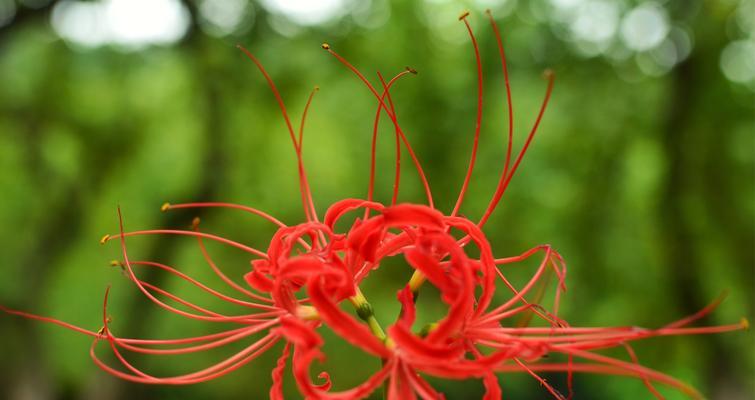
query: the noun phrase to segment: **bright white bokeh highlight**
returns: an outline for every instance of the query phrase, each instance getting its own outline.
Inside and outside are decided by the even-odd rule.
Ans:
[[[543,20],[550,20],[553,25],[554,31],[558,36],[571,42],[577,52],[584,56],[590,57],[605,54],[610,50],[611,45],[615,42],[621,19],[623,2],[610,0],[550,0],[550,7]]]
[[[55,5],[52,14],[52,27],[64,39],[75,44],[90,47],[105,45],[115,45],[125,49],[140,49],[146,46],[171,44],[181,39],[187,32],[190,22],[189,11],[177,0],[105,0],[96,2],[73,1],[62,1]]]
[[[654,3],[644,3],[635,8],[624,16],[621,26],[621,37],[626,46],[635,51],[644,51],[649,50],[661,44],[669,32],[670,28],[670,24],[666,10]]]
[[[199,6],[200,22],[204,31],[214,36],[226,36],[248,28],[251,24],[253,13],[253,7],[245,0],[201,0]]]
[[[619,5],[615,2],[599,1],[589,1],[577,6],[574,18],[570,25],[570,30],[575,39],[600,44],[608,44],[614,37],[617,31],[619,23],[620,15]]]
[[[344,14],[347,6],[346,0],[262,0],[262,5],[269,11],[273,13],[282,15],[296,24],[307,26],[318,25],[329,21]]]

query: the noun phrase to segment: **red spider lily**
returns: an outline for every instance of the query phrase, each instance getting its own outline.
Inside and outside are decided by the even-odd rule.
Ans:
[[[633,351],[627,342],[656,336],[717,333],[746,328],[746,322],[719,327],[689,328],[684,327],[713,310],[718,301],[695,315],[656,330],[649,330],[632,327],[602,328],[573,328],[557,316],[561,293],[565,290],[566,267],[560,255],[548,245],[538,246],[517,257],[494,259],[490,245],[481,230],[498,203],[531,142],[547,104],[553,83],[551,74],[545,99],[534,126],[510,169],[511,143],[510,139],[503,171],[490,205],[478,223],[456,216],[464,198],[475,162],[481,116],[481,84],[479,84],[477,121],[470,163],[458,199],[449,217],[434,209],[431,192],[423,171],[398,123],[388,90],[391,86],[379,75],[384,91],[381,95],[359,71],[326,44],[324,48],[350,69],[362,80],[378,101],[378,117],[383,110],[394,124],[397,138],[403,141],[412,157],[425,187],[429,206],[404,204],[395,206],[399,183],[396,178],[391,206],[386,207],[372,201],[374,165],[373,155],[368,201],[353,199],[340,202],[329,209],[324,222],[331,230],[343,213],[365,207],[364,219],[356,221],[350,231],[337,239],[345,241],[346,247],[336,245],[347,265],[342,276],[318,274],[322,269],[310,268],[310,279],[305,285],[323,322],[346,339],[366,352],[383,358],[383,368],[362,385],[346,392],[330,393],[311,384],[309,371],[312,360],[323,356],[319,349],[322,343],[310,325],[290,321],[282,329],[295,345],[294,364],[295,378],[305,396],[316,398],[349,398],[366,395],[388,378],[388,398],[442,398],[417,372],[453,379],[481,377],[485,384],[488,398],[499,398],[501,394],[494,371],[516,371],[530,373],[556,398],[566,398],[535,372],[540,371],[562,371],[568,373],[570,399],[572,395],[572,373],[581,372],[632,376],[641,379],[656,397],[662,398],[651,382],[657,382],[672,386],[693,397],[699,396],[695,390],[673,378],[640,366]],[[384,333],[379,327],[372,326],[372,311],[358,314],[372,329],[374,337],[352,317],[338,308],[339,295],[326,296],[342,283],[349,290],[380,265],[382,258],[403,254],[407,262],[416,272],[412,282],[398,294],[403,307],[400,319]],[[425,334],[415,335],[411,330],[414,319],[414,293],[426,279],[440,290],[442,299],[449,307],[448,314]],[[539,251],[546,253],[544,259],[528,283],[518,291],[497,267],[527,259]],[[552,268],[558,279],[553,311],[549,312],[539,305],[528,302],[524,297],[543,277],[547,268]],[[526,312],[533,312],[552,326],[548,328],[504,328],[501,321]],[[494,290],[496,275],[513,294],[509,301],[488,311]],[[514,131],[505,56],[496,24],[490,19],[497,38],[505,77],[510,116],[509,139]],[[601,355],[591,351],[618,346],[624,346],[633,362],[627,362]],[[561,364],[537,363],[550,352],[568,355],[568,362]],[[461,18],[470,33],[478,69],[478,82],[482,82],[479,50],[464,13]],[[478,247],[480,256],[474,260],[463,249],[470,242]],[[464,237],[456,238],[448,232],[454,229],[461,231]],[[322,289],[324,285],[334,285],[329,293]],[[475,285],[481,286],[480,296],[475,296]],[[375,338],[384,340],[384,347],[379,346]],[[371,211],[378,211],[378,216],[369,217]],[[573,358],[584,359],[586,363],[575,362]]]
[[[565,269],[562,258],[547,245],[535,248],[518,257],[494,259],[490,245],[476,224],[464,218],[447,216],[426,206],[403,204],[387,208],[357,200],[346,200],[332,206],[325,218],[326,224],[334,224],[339,216],[358,205],[368,206],[380,213],[356,225],[341,239],[346,241],[345,258],[358,261],[364,271],[373,269],[386,257],[402,254],[409,264],[440,291],[442,300],[450,309],[443,319],[417,334],[412,331],[415,315],[414,298],[419,279],[398,292],[403,311],[398,321],[387,329],[387,336],[377,329],[370,330],[338,307],[338,286],[354,284],[346,267],[341,274],[322,274],[326,268],[305,268],[309,275],[306,285],[312,303],[319,312],[321,320],[345,339],[366,352],[383,359],[383,368],[363,385],[343,393],[330,393],[312,384],[309,377],[312,360],[324,357],[320,350],[322,342],[313,325],[288,318],[281,329],[294,346],[294,375],[303,393],[312,398],[352,398],[357,393],[366,395],[388,378],[388,398],[439,398],[438,394],[418,373],[451,379],[482,378],[487,389],[487,398],[500,398],[500,391],[494,371],[516,371],[530,373],[557,398],[566,398],[535,373],[539,371],[560,371],[568,373],[571,393],[571,377],[576,371],[630,376],[642,379],[652,392],[660,397],[652,382],[657,382],[672,386],[694,397],[698,394],[690,387],[668,376],[640,366],[627,342],[657,336],[717,333],[743,328],[742,324],[700,328],[684,328],[714,309],[720,300],[695,315],[655,330],[632,327],[598,328],[572,328],[557,316],[525,300],[525,296],[543,276],[545,269],[551,267],[559,278],[558,287],[562,288]],[[526,259],[543,250],[545,257],[529,282],[519,291],[509,283],[497,267]],[[507,328],[500,322],[531,310],[552,326],[540,328]],[[497,275],[513,295],[504,304],[489,310]],[[632,359],[631,363],[598,354],[591,351],[624,345]],[[479,258],[469,257],[460,240],[447,232],[453,229],[458,230],[479,248]],[[564,364],[540,363],[540,358],[551,353],[566,354],[570,360]],[[367,321],[374,316],[369,312],[358,315]],[[573,358],[583,359],[592,363],[573,362]],[[475,286],[480,286],[479,295],[475,295]]]
[[[482,66],[477,42],[465,12],[460,18],[470,35],[477,68],[477,115],[469,164],[455,204],[448,216],[436,209],[427,177],[399,121],[389,89],[402,77],[417,72],[409,68],[387,81],[378,73],[381,86],[379,90],[355,67],[326,44],[321,46],[357,75],[378,102],[373,128],[370,173],[366,199],[342,199],[329,207],[321,220],[318,216],[302,159],[304,123],[316,89],[308,97],[297,133],[278,90],[260,62],[248,50],[240,48],[261,71],[279,105],[296,154],[304,222],[290,226],[255,208],[225,203],[164,204],[163,210],[216,207],[240,210],[262,217],[279,227],[265,251],[200,230],[198,220],[191,230],[146,230],[125,232],[119,210],[120,233],[103,237],[102,243],[119,238],[125,274],[151,302],[173,314],[219,327],[216,334],[174,339],[137,339],[116,337],[108,325],[106,292],[103,313],[103,328],[95,332],[57,320],[3,308],[6,312],[61,325],[94,338],[90,353],[96,365],[111,374],[130,381],[152,384],[191,384],[217,378],[245,365],[281,341],[286,343],[272,375],[271,398],[281,399],[285,365],[291,356],[294,378],[302,394],[309,398],[338,399],[363,399],[385,383],[389,399],[444,398],[425,380],[425,375],[451,379],[482,378],[488,400],[502,398],[496,372],[522,372],[533,376],[557,399],[571,398],[573,373],[620,375],[641,379],[653,395],[662,398],[653,383],[669,385],[693,397],[700,397],[694,389],[671,377],[641,366],[628,342],[658,336],[718,333],[745,328],[747,323],[697,328],[688,326],[713,310],[720,299],[696,314],[654,330],[631,327],[572,327],[557,315],[562,294],[565,290],[566,266],[560,254],[548,245],[537,246],[516,257],[496,258],[483,230],[506,190],[531,143],[545,111],[553,86],[553,75],[549,72],[545,97],[534,124],[512,163],[513,107],[504,50],[497,25],[489,18],[497,41],[506,88],[508,123],[508,142],[499,182],[481,218],[475,222],[459,214],[475,167],[482,121]],[[207,265],[235,292],[233,297],[203,284],[171,266],[151,261],[132,261],[129,257],[125,239],[147,235],[181,235],[195,238]],[[325,325],[354,346],[383,361],[383,367],[359,386],[340,392],[332,392],[328,373],[318,375],[325,383],[318,385],[311,381],[312,361],[323,359],[323,341],[317,330]],[[398,295],[402,310],[396,322],[383,331],[359,285],[389,257],[402,256],[415,273]],[[177,376],[156,377],[130,362],[130,353],[165,356],[210,350],[244,340],[251,341],[244,349],[204,369]],[[383,112],[390,119],[395,131],[396,165],[391,202],[387,206],[374,200],[377,132]],[[231,316],[210,310],[139,278],[135,267],[160,269],[221,300],[244,310]],[[245,252],[251,259],[251,271],[244,275],[245,288],[223,273],[204,246],[209,239]],[[414,301],[425,282],[436,287],[448,311],[443,318],[419,330],[414,326],[417,312]],[[422,182],[428,205],[398,203],[402,147],[407,151]],[[527,283],[519,289],[507,279],[503,269],[541,253],[545,255]],[[557,277],[554,305],[550,310],[527,298],[551,273]],[[568,375],[568,396],[564,396],[537,373],[562,372]],[[106,342],[121,367],[113,367],[98,358],[96,344]],[[511,318],[534,315],[546,323],[546,327],[510,326]],[[630,361],[609,357],[596,351],[616,347],[625,347]],[[501,305],[492,305],[497,284],[510,295]],[[340,233],[335,225],[356,214],[349,229]],[[561,354],[568,360],[562,363],[542,361],[549,354]],[[345,300],[354,306],[358,319],[339,307]]]

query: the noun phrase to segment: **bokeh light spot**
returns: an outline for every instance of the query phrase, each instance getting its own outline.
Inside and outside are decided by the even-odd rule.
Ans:
[[[252,16],[254,11],[253,7],[245,0],[202,0],[199,6],[200,22],[202,29],[209,34],[215,36],[226,36],[249,28],[253,20]]]
[[[660,44],[666,37],[670,29],[670,26],[667,13],[662,7],[654,3],[645,3],[633,9],[624,17],[621,27],[621,36],[625,44],[630,48],[637,51],[644,51],[649,50]]]
[[[576,17],[571,26],[571,30],[575,37],[581,40],[585,40],[599,43],[608,41],[613,38],[618,27],[619,17],[619,9],[617,4],[603,1],[591,1],[580,6]]]
[[[723,73],[728,80],[738,83],[746,83],[755,81],[755,41],[749,40],[740,40],[729,43],[722,52],[720,59],[720,66]]]
[[[321,24],[333,19],[343,14],[346,5],[344,0],[320,0],[316,1],[308,0],[262,0],[263,6],[268,10],[275,13],[284,15],[285,17],[298,24],[308,26]]]
[[[63,1],[55,5],[52,14],[52,25],[57,34],[66,40],[78,45],[93,47],[107,44],[116,45],[129,50],[137,50],[149,45],[174,43],[184,36],[189,27],[190,17],[187,9],[178,0],[106,0],[97,2],[71,1]]]

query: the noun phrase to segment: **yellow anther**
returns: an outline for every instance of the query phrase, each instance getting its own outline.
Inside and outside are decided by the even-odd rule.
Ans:
[[[323,49],[328,50],[330,49],[330,45],[327,43],[323,43],[321,46]]]
[[[417,70],[408,66],[406,66],[406,70],[411,73],[415,75],[419,74],[418,73]]]
[[[748,319],[743,317],[742,319],[741,317],[740,323],[743,329],[748,330],[749,330],[750,326],[749,320]]]
[[[460,15],[458,19],[461,21],[462,20],[463,20],[470,15],[470,12],[465,10]]]
[[[554,74],[553,70],[549,68],[548,68],[543,71],[543,75],[542,75],[544,79],[549,80],[553,78]]]
[[[437,329],[437,328],[439,324],[436,322],[432,323],[431,323],[424,326],[419,333],[419,336],[424,338]]]
[[[308,306],[304,305],[305,306],[298,306],[296,309],[296,314],[300,319],[309,320],[319,320],[319,314],[316,308],[312,306]]]
[[[121,261],[117,260],[111,260],[110,262],[110,266],[113,267],[121,267],[121,269],[124,265]]]
[[[106,243],[110,240],[111,236],[110,234],[105,234],[100,240],[100,244],[104,245]]]
[[[191,227],[193,230],[197,230],[201,221],[199,217],[194,217],[192,221]]]
[[[366,298],[359,288],[357,288],[356,291],[355,295],[349,298],[350,302],[357,308],[361,307],[363,304],[367,303],[367,299]]]
[[[160,210],[163,212],[165,212],[169,210],[171,206],[171,204],[167,202],[166,202],[161,206]]]
[[[103,336],[104,336],[107,329],[106,325],[99,328],[99,330],[97,332],[98,335]],[[106,319],[106,324],[110,324],[113,320],[111,316],[108,316]]]

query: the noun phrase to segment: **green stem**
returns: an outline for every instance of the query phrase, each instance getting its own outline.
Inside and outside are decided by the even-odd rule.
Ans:
[[[356,294],[348,299],[355,308],[359,318],[366,322],[372,333],[379,339],[387,344],[390,341],[379,323],[375,317],[373,308],[359,288],[356,288]]]
[[[425,274],[418,270],[415,270],[410,279],[408,284],[410,289],[412,293],[415,297],[423,283],[425,282],[426,278]]]

